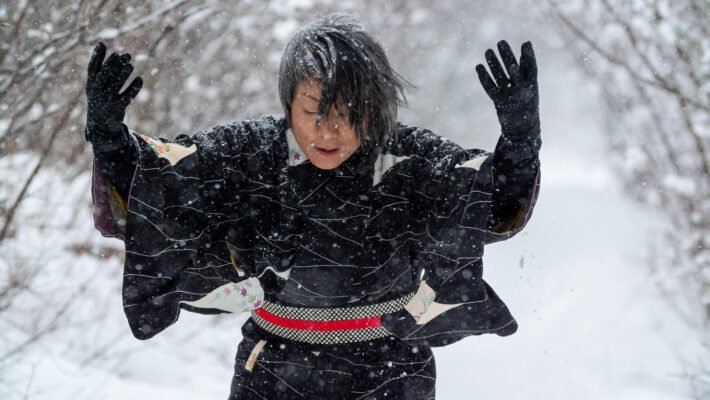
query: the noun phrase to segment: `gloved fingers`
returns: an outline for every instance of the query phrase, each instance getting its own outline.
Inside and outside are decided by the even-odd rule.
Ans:
[[[482,86],[488,95],[492,99],[494,99],[498,92],[498,89],[495,84],[493,80],[485,68],[481,63],[476,66],[476,71]]]
[[[510,82],[504,71],[504,70],[498,58],[495,53],[492,49],[488,49],[485,53],[485,56],[489,67],[492,73],[496,83],[499,88],[504,88],[509,86]]]
[[[518,64],[515,56],[510,46],[504,39],[498,42],[497,46],[504,65],[512,82],[517,83],[520,77]]]
[[[532,45],[530,41],[523,43],[521,50],[521,55],[520,68],[523,79],[537,81],[537,67],[536,60],[534,52]]]
[[[518,64],[513,64],[515,65],[510,65],[508,68],[508,73],[510,77],[512,83],[518,85],[522,81],[522,77],[520,72],[520,68]]]
[[[122,54],[119,58],[120,62],[119,67],[116,71],[115,79],[112,83],[112,90],[115,94],[123,87],[134,68],[130,62],[131,58],[130,54]]]
[[[97,74],[101,69],[105,57],[106,51],[106,47],[103,42],[99,41],[93,50],[88,67],[88,73],[90,78]]]
[[[120,58],[118,54],[114,52],[107,57],[102,66],[100,71],[96,76],[96,86],[102,90],[111,88],[120,67]]]
[[[108,56],[103,64],[103,65],[100,72],[102,73],[109,72],[109,71],[117,69],[120,65],[120,57],[118,53],[114,52]]]
[[[141,89],[143,84],[143,81],[141,77],[136,77],[130,84],[125,91],[121,94],[121,98],[124,105],[128,105],[131,100],[135,98]]]

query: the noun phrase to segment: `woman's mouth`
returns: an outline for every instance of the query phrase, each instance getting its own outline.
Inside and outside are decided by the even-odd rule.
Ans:
[[[320,153],[318,154],[326,155],[328,156],[337,154],[338,148],[324,148],[316,147],[316,150]]]

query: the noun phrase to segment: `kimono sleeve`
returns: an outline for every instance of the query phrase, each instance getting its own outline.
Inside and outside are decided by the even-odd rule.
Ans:
[[[130,185],[129,197],[125,200],[94,166],[93,191],[95,227],[105,236],[116,237],[124,241],[126,253],[123,278],[123,306],[132,332],[138,339],[148,339],[177,321],[181,309],[202,313],[238,312],[260,306],[263,293],[257,281],[236,263],[228,244],[219,237],[228,223],[230,229],[239,229],[240,206],[235,205],[227,215],[220,208],[231,192],[226,189],[238,190],[244,175],[231,155],[245,150],[250,139],[240,137],[232,126],[223,126],[191,136],[181,134],[173,141],[157,139],[131,132],[130,139],[137,153],[137,161]]]
[[[490,162],[483,171],[490,175],[491,189],[491,199],[486,238],[485,242],[488,244],[508,239],[520,232],[526,225],[530,219],[539,194],[540,180],[540,161],[538,156],[539,146],[514,143],[501,136],[494,152],[490,157]]]
[[[511,238],[522,230],[530,219],[539,194],[540,178],[540,164],[538,156],[540,145],[539,138],[531,143],[514,143],[501,136],[493,153],[478,149],[463,149],[455,143],[428,130],[398,124],[397,137],[388,142],[386,152],[398,157],[419,159],[417,175],[426,183],[419,192],[419,202],[425,204],[425,210],[434,205],[443,214],[458,208],[461,197],[456,194],[466,190],[471,201],[466,204],[467,215],[476,214],[475,228],[485,233],[484,243],[488,244]],[[484,223],[479,216],[487,216]]]
[[[401,163],[402,175],[413,177],[409,196],[416,220],[422,221],[422,235],[412,260],[418,281],[413,298],[402,311],[383,319],[383,325],[396,336],[412,345],[444,346],[468,336],[490,333],[506,336],[517,331],[517,323],[504,303],[491,287],[483,279],[483,245],[511,237],[521,230],[530,218],[537,196],[539,181],[539,162],[522,159],[516,160],[505,152],[510,149],[502,145],[493,153],[478,149],[465,150],[427,131],[419,130],[412,137],[400,139],[412,150],[425,150],[425,153]]]

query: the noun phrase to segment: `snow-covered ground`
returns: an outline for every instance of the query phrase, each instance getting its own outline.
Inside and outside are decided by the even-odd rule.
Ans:
[[[571,70],[546,71],[552,78],[542,92],[543,133],[542,188],[534,216],[525,230],[513,239],[487,247],[485,259],[485,277],[518,319],[520,330],[511,337],[484,336],[471,338],[435,351],[438,373],[437,394],[440,399],[689,399],[689,383],[682,377],[684,369],[682,358],[699,354],[697,338],[673,313],[650,282],[643,260],[649,228],[659,223],[654,213],[626,199],[606,154],[594,88],[583,86]],[[116,257],[102,264],[94,259],[79,258],[73,273],[52,271],[53,259],[47,258],[48,286],[55,279],[92,275],[85,302],[76,312],[98,306],[94,299],[101,298],[108,315],[101,323],[88,323],[38,344],[2,372],[0,397],[11,399],[223,399],[228,395],[236,347],[241,335],[239,329],[246,316],[206,316],[183,313],[179,322],[154,339],[142,343],[132,338],[122,314],[119,289],[120,271]],[[116,240],[99,238],[89,224],[87,207],[72,216],[81,222],[73,229],[99,246],[116,246]],[[80,355],[83,341],[91,341],[92,348],[105,349],[108,356],[93,361],[87,354]],[[46,251],[47,237],[29,237],[23,245]],[[88,206],[89,190],[87,178],[75,182],[84,204]],[[48,311],[57,312],[53,305],[46,306]],[[68,348],[65,343],[78,342]]]
[[[680,358],[694,359],[693,354],[699,354],[698,340],[666,304],[650,280],[644,261],[647,237],[660,222],[657,213],[632,202],[625,196],[610,164],[601,131],[598,101],[593,87],[586,87],[573,72],[556,71],[549,74],[542,100],[543,149],[541,154],[542,172],[541,192],[533,218],[524,231],[509,241],[497,243],[486,248],[484,277],[507,303],[521,326],[515,335],[505,338],[491,336],[472,338],[436,351],[439,376],[437,389],[441,399],[679,399],[692,397]]]

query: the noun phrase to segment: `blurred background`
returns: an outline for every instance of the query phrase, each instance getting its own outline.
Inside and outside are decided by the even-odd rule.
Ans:
[[[132,53],[135,72],[146,84],[128,110],[125,124],[143,134],[170,138],[223,123],[268,114],[282,115],[277,96],[277,72],[282,49],[294,30],[315,16],[336,11],[354,14],[385,45],[394,68],[416,86],[400,116],[402,122],[431,129],[466,147],[492,150],[500,133],[493,105],[480,86],[474,68],[500,39],[507,39],[519,55],[520,43],[531,39],[538,58],[542,124],[542,187],[534,217],[520,235],[486,248],[485,276],[517,318],[521,329],[512,337],[475,336],[436,351],[438,399],[710,399],[710,0],[521,0],[502,2],[459,0],[427,0],[117,1],[60,1],[2,0],[0,10],[0,399],[211,399],[227,397],[244,315],[207,316],[182,313],[179,323],[146,343],[133,339],[123,315],[120,293],[123,244],[103,237],[92,226],[90,185],[91,149],[84,140],[86,65],[95,42],[103,39],[111,51]]]

